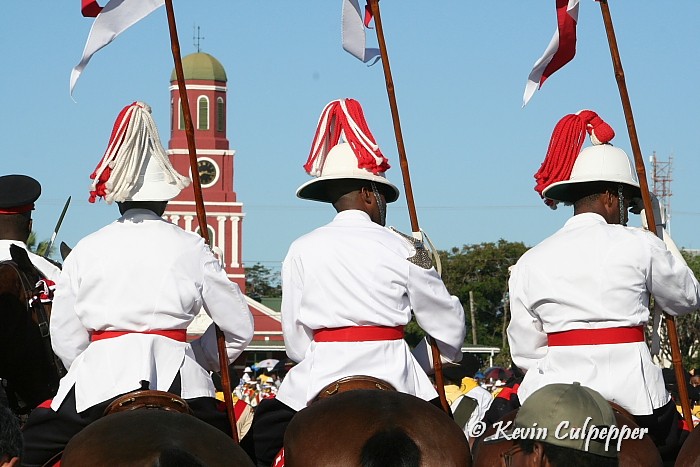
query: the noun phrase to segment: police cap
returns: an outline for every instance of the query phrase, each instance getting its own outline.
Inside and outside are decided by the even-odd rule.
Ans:
[[[25,175],[6,175],[0,177],[0,214],[16,214],[28,212],[34,209],[34,203],[39,197],[41,193],[41,186],[37,180]]]

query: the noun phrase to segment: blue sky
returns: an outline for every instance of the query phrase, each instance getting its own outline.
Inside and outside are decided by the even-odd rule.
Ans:
[[[503,2],[383,0],[380,5],[420,225],[440,249],[503,239],[534,245],[558,229],[571,214],[569,207],[550,211],[535,192],[533,175],[543,160],[553,127],[562,116],[586,108],[593,109],[617,131],[613,144],[632,154],[599,6],[594,0],[580,0],[577,56],[551,78],[524,109],[520,104],[529,69],[546,48],[556,26],[554,0],[507,0]],[[228,73],[228,137],[236,154],[235,189],[245,209],[243,261],[277,267],[293,239],[333,218],[332,206],[295,199],[295,189],[309,178],[303,169],[320,112],[326,103],[339,97],[355,97],[363,106],[369,126],[393,167],[386,175],[402,189],[396,145],[381,64],[369,68],[342,50],[340,42],[340,0],[302,2],[221,0],[174,0],[183,57],[195,51],[192,38],[195,25],[200,28],[202,50],[218,58]],[[159,9],[95,55],[78,82],[72,101],[68,92],[70,71],[80,58],[92,21],[80,15],[78,1],[4,2],[0,9],[5,20],[0,28],[2,102],[0,134],[0,174],[27,173],[42,182],[43,192],[35,213],[35,229],[41,239],[49,238],[67,196],[73,200],[57,240],[72,244],[118,217],[116,206],[87,203],[89,175],[103,154],[115,117],[123,106],[137,99],[151,104],[163,139],[168,140],[169,79],[173,66],[165,10]],[[700,128],[700,69],[698,56],[700,1],[681,0],[670,3],[610,1],[610,5],[642,150],[646,161],[654,150],[661,161],[673,156],[672,236],[680,247],[699,248],[700,208],[695,204],[700,163],[697,138]],[[410,231],[404,194],[389,209],[388,224]]]

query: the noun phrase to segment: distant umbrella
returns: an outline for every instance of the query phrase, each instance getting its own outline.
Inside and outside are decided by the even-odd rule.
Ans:
[[[289,358],[285,358],[277,363],[270,371],[273,372],[282,373],[280,372],[285,373],[289,371],[295,364],[295,362]]]
[[[259,370],[264,369],[271,370],[275,365],[279,363],[279,360],[275,359],[265,359],[253,365],[254,370]]]
[[[501,367],[491,367],[486,369],[483,373],[486,380],[491,380],[495,381],[497,380],[506,381],[513,373],[509,370],[505,369]]]

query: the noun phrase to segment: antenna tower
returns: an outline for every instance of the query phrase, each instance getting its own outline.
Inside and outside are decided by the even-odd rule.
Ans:
[[[665,211],[666,221],[666,229],[670,234],[671,228],[671,199],[672,193],[671,189],[672,173],[672,165],[673,155],[669,156],[667,161],[659,161],[654,150],[650,159],[652,167],[652,178],[653,186],[652,191],[659,200]]]

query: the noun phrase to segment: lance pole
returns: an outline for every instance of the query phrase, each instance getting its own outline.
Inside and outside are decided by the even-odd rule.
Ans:
[[[171,48],[173,56],[181,104],[184,118],[186,139],[188,147],[190,167],[192,175],[192,184],[194,192],[196,210],[200,233],[206,243],[210,245],[204,204],[199,173],[197,167],[197,159],[194,132],[185,82],[172,0],[165,0],[171,43]],[[225,404],[233,438],[236,443],[239,442],[233,406],[232,392],[229,374],[229,365],[225,342],[225,337],[219,326],[215,325],[221,377]]]
[[[616,39],[611,16],[607,0],[598,0],[600,5],[612,59],[615,76],[618,86],[630,139],[644,207],[647,224],[650,230],[657,234],[651,198],[648,187],[644,162],[636,131],[631,105]],[[683,366],[675,320],[673,316],[665,314],[665,320],[672,353],[672,361],[678,387],[684,419],[691,430],[693,425],[686,380]]]
[[[381,19],[379,0],[368,0],[374,20],[380,50],[381,58],[392,117],[404,187],[412,233],[415,238],[422,241],[422,235],[419,227],[411,183],[408,163],[401,128],[395,92]],[[436,388],[443,408],[447,414],[452,414],[446,398],[440,353],[436,341],[432,336],[428,336],[432,354],[435,377]]]

